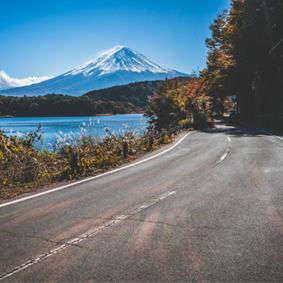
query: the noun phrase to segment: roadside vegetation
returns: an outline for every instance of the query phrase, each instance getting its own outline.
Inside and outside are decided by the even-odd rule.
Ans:
[[[70,134],[66,136],[58,135],[57,138],[56,149],[52,151],[48,150],[39,150],[37,144],[43,144],[42,133],[39,125],[37,132],[26,133],[23,137],[11,136],[0,130],[0,199],[7,199],[26,192],[31,192],[47,185],[51,185],[56,183],[82,177],[94,175],[135,159],[144,152],[156,149],[162,144],[170,143],[175,133],[180,132],[181,126],[170,131],[154,132],[147,131],[142,133],[134,132],[126,126],[123,130],[116,133],[111,133],[105,127],[105,136],[99,137],[94,134],[92,121],[90,120],[89,124],[82,127],[80,135]],[[124,157],[123,142],[127,142],[127,153]]]
[[[181,124],[185,124],[189,127],[198,128],[202,129],[213,125],[213,115],[215,114],[212,110],[211,97],[205,94],[205,91],[207,82],[205,79],[197,77],[192,77],[190,81],[180,82],[178,79],[164,80],[159,86],[152,97],[149,97],[149,104],[146,108],[145,115],[149,120],[150,128],[159,131]]]

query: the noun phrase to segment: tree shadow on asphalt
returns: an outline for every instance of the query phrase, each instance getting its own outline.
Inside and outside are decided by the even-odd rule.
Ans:
[[[216,127],[212,129],[201,130],[203,131],[201,132],[210,133],[219,133],[221,132],[226,134],[227,135],[235,137],[255,137],[275,135],[283,138],[283,134],[273,133],[270,134],[254,127],[235,120],[228,117],[223,117],[216,120]]]

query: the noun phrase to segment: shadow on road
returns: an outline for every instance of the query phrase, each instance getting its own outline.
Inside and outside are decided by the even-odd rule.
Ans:
[[[216,121],[216,127],[212,129],[203,130],[203,132],[210,133],[222,132],[235,137],[248,137],[265,136],[269,136],[271,135],[266,132],[262,131],[246,124],[239,122],[228,117],[223,117],[217,120]],[[282,137],[283,137],[283,135],[277,133],[273,135],[276,135]]]

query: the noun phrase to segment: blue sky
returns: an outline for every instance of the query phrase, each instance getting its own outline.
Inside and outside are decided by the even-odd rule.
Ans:
[[[200,1],[192,0],[164,0],[160,1],[136,0],[124,1],[100,0],[70,0],[66,1],[28,0],[0,0],[0,71],[2,70],[9,76],[17,79],[31,77],[56,76],[68,71],[88,61],[95,59],[102,51],[107,50],[117,45],[127,46],[143,54],[153,61],[166,67],[186,73],[191,73],[193,69],[204,69],[206,60],[205,38],[210,36],[209,26],[218,13],[225,9],[229,9],[229,0],[204,0]]]

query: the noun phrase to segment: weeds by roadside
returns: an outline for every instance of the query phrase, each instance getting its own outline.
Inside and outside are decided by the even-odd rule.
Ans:
[[[0,130],[0,199],[7,199],[26,192],[31,192],[36,190],[41,187],[59,182],[60,181],[93,175],[108,170],[121,164],[136,159],[142,152],[157,149],[161,144],[170,143],[175,134],[179,132],[185,125],[181,125],[168,130],[164,130],[159,133],[148,130],[141,133],[135,132],[126,126],[123,130],[112,134],[106,126],[104,136],[98,137],[92,129],[90,120],[90,124],[80,128],[82,132],[78,135],[70,133],[68,136],[58,135],[57,138],[56,148],[52,151],[47,149],[39,150],[35,143],[43,144],[41,129],[40,124],[36,132],[25,133],[23,137],[11,136],[6,134]],[[123,159],[123,142],[127,142],[127,155]]]

